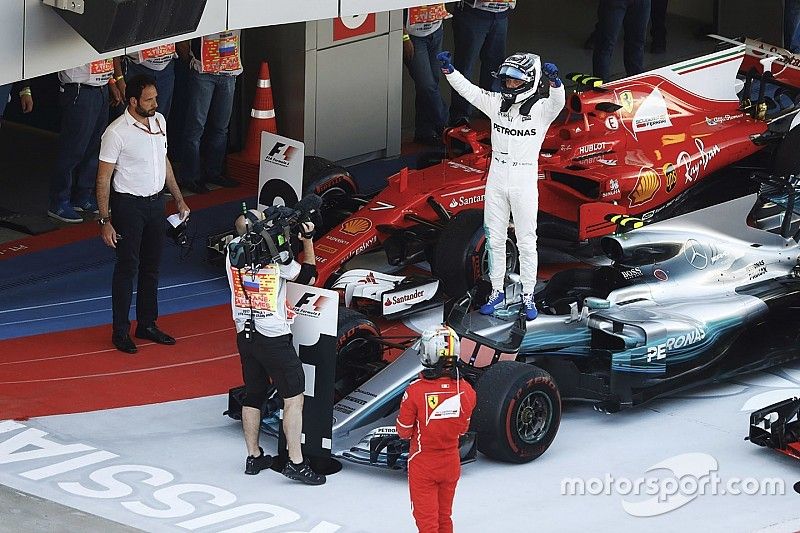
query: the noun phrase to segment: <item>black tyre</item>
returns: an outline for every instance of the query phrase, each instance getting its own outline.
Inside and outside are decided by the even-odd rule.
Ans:
[[[458,297],[469,291],[483,275],[488,274],[488,254],[483,223],[483,211],[470,209],[456,214],[441,233],[436,246],[432,266],[435,276],[441,280],[443,290],[451,297]],[[508,273],[518,269],[518,250],[513,238],[509,235],[506,245],[506,265]]]
[[[346,169],[323,158],[314,156],[306,156],[304,164],[304,184],[303,195],[315,194],[321,197],[323,201],[320,218],[315,221],[319,235],[325,234],[333,227],[352,214],[352,210],[342,207],[349,202],[343,202],[358,193],[358,186],[350,173]]]
[[[373,340],[381,334],[379,328],[363,314],[345,307],[339,307],[337,330],[337,358],[335,380],[335,401],[339,401],[373,376],[382,359],[382,350],[380,345]]]
[[[544,453],[551,444],[559,428],[561,416],[561,401],[557,385],[547,372],[535,366],[515,361],[502,361],[491,366],[479,380],[476,387],[477,405],[472,417],[471,429],[477,431],[477,447],[483,454],[500,461],[515,463],[530,462]]]
[[[800,150],[797,149],[800,144],[800,126],[796,126],[787,133],[778,145],[775,151],[772,161],[772,174],[776,176],[785,177],[792,175],[800,175]]]

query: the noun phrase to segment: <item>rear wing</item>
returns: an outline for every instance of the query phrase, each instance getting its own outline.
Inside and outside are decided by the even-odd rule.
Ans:
[[[772,73],[772,82],[791,87],[800,89],[800,54],[795,54],[783,48],[765,43],[758,40],[747,38],[744,42],[746,50],[741,70],[744,75],[753,70],[759,77],[764,75],[764,67],[761,61],[766,58],[775,57],[774,61],[771,67]]]

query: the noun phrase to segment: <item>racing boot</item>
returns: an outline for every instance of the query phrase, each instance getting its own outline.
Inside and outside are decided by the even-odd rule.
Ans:
[[[522,298],[523,304],[524,309],[527,320],[534,320],[538,316],[538,312],[534,301],[534,297],[533,293],[525,293]]]
[[[488,300],[486,304],[482,305],[479,310],[480,314],[486,315],[490,315],[499,307],[503,306],[505,298],[505,291],[493,290],[490,295]]]
[[[304,459],[302,463],[296,464],[289,460],[287,460],[286,464],[281,473],[288,478],[301,482],[308,485],[323,485],[326,481],[326,477],[313,471],[309,464],[308,459]]]
[[[256,475],[262,470],[268,469],[272,464],[272,457],[264,453],[263,449],[259,446],[260,453],[260,457],[248,456],[246,462],[245,474],[252,475]]]

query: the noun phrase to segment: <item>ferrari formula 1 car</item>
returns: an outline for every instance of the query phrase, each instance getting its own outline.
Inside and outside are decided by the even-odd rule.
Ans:
[[[751,97],[753,80],[764,79],[762,87],[774,82],[789,91],[793,78],[768,74],[773,62],[759,63],[753,42],[592,88],[584,78],[569,99],[566,118],[553,124],[546,133],[541,155],[538,178],[540,218],[537,232],[544,239],[576,242],[614,231],[608,215],[627,215],[654,222],[716,202],[733,187],[733,172],[721,176],[715,172],[781,141],[797,109],[793,101],[785,101],[786,109],[768,105],[764,92]],[[355,181],[343,171],[316,178],[307,190],[322,195],[325,201],[325,234],[316,242],[320,285],[331,286],[353,257],[382,246],[389,266],[409,265],[427,259],[446,294],[456,298],[471,287],[486,267],[482,219],[475,211],[483,208],[485,180],[491,154],[487,133],[457,127],[448,132],[448,138],[468,147],[468,153],[417,171],[404,170],[389,178],[387,187],[374,197],[359,197]],[[744,80],[738,78],[745,56],[749,61]],[[513,239],[508,239],[509,256],[517,257]],[[703,186],[713,173],[715,191]]]
[[[751,413],[749,434],[746,439],[760,446],[769,447],[796,459],[800,459],[800,419],[798,415],[800,411],[800,398],[791,398],[766,407]]]

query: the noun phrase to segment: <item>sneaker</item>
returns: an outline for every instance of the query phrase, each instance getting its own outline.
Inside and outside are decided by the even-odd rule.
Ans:
[[[481,306],[479,310],[480,314],[486,315],[490,315],[499,307],[503,304],[505,299],[505,295],[503,291],[493,290],[489,297],[487,303]]]
[[[91,198],[82,202],[72,205],[73,209],[77,212],[83,212],[99,214],[99,211],[96,200],[97,199]]]
[[[256,475],[261,471],[269,468],[272,464],[273,460],[272,456],[265,454],[262,448],[259,446],[260,453],[260,457],[248,456],[246,462],[245,474],[250,475]]]
[[[289,460],[287,462],[281,473],[285,476],[293,480],[299,481],[305,484],[312,485],[321,485],[325,483],[326,479],[324,475],[318,474],[311,469],[307,459],[305,459],[302,463],[296,464]]]
[[[522,300],[527,320],[534,320],[538,316],[538,312],[534,300],[534,295],[531,293],[525,293]]]
[[[56,207],[48,210],[48,216],[59,220],[63,222],[72,223],[82,223],[83,219],[73,208],[68,202],[64,202]]]

